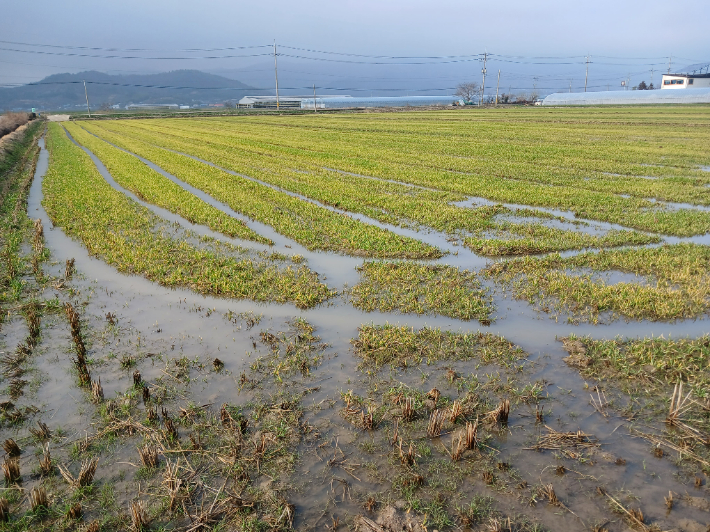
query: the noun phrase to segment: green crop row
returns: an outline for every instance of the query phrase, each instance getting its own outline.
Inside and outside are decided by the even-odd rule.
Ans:
[[[87,129],[116,144],[151,161],[176,177],[226,203],[234,210],[273,227],[280,233],[299,242],[310,249],[341,252],[357,256],[389,258],[434,258],[442,256],[441,251],[417,240],[401,236],[381,228],[360,222],[351,218],[289,195],[240,176],[236,176],[186,156],[159,148],[124,135],[118,135],[94,124],[87,124]]]
[[[489,323],[491,310],[490,300],[475,274],[468,271],[461,271],[455,267],[439,265],[423,265],[412,263],[366,262],[358,268],[362,281],[350,290],[351,303],[356,307],[368,312],[377,310],[383,312],[398,311],[404,313],[429,314],[438,314],[464,320],[476,319]]]
[[[700,107],[697,115],[662,123],[652,133],[647,124],[641,137],[636,130],[638,123],[619,124],[623,134],[610,129],[605,120],[591,126],[588,120],[571,120],[548,124],[516,120],[514,115],[502,113],[497,120],[434,119],[434,115],[409,113],[399,118],[364,118],[358,115],[321,117],[271,117],[181,121],[138,122],[130,127],[150,130],[154,133],[191,136],[201,134],[240,153],[248,149],[258,150],[275,158],[309,162],[314,165],[431,187],[446,191],[484,197],[499,201],[572,210],[579,216],[620,224],[643,230],[683,236],[705,233],[710,229],[710,213],[691,210],[671,211],[644,199],[651,197],[670,201],[709,204],[710,198],[706,185],[710,182],[710,175],[696,167],[710,162],[699,146],[710,141],[706,132],[701,126],[708,109]],[[681,137],[676,132],[679,127],[685,128]],[[634,150],[634,145],[643,145],[644,149]],[[596,167],[588,167],[592,158]]]
[[[611,230],[602,236],[597,236],[570,230],[562,230],[539,224],[515,224],[514,230],[510,238],[499,238],[489,234],[465,238],[464,244],[479,254],[492,256],[499,255],[516,255],[539,254],[568,249],[576,249],[610,247],[629,245],[641,245],[659,242],[661,238],[632,231]],[[509,229],[504,222],[497,226],[504,232]]]
[[[67,123],[66,127],[74,139],[94,153],[103,163],[117,183],[145,201],[166,209],[184,218],[192,223],[205,225],[214,230],[229,236],[258,242],[272,244],[271,241],[259,235],[247,227],[245,223],[230,216],[210,205],[150,168],[135,157],[116,148],[86,132],[76,124]]]
[[[186,242],[169,237],[160,230],[161,220],[150,212],[111,187],[101,176],[88,155],[69,140],[58,124],[50,124],[47,143],[50,154],[50,165],[43,183],[44,199],[43,204],[53,223],[61,227],[67,234],[80,240],[90,252],[124,273],[141,275],[164,286],[189,288],[199,293],[227,297],[252,299],[258,301],[292,302],[302,308],[312,307],[332,296],[332,291],[318,279],[317,275],[304,266],[296,269],[290,266],[282,270],[272,265],[220,255],[207,249],[197,249]]]
[[[634,319],[665,320],[696,317],[706,313],[710,307],[710,247],[690,244],[676,244],[653,248],[614,250],[604,250],[597,253],[584,253],[563,259],[558,253],[541,259],[528,257],[494,264],[485,269],[483,273],[511,287],[517,297],[537,304],[548,311],[557,306],[595,322],[603,312],[612,312]],[[603,272],[616,271],[640,275],[639,282],[608,283],[595,277],[593,272]]]
[[[126,137],[145,143],[154,144],[212,161],[233,171],[259,178],[264,181],[341,209],[365,214],[382,222],[409,225],[414,223],[452,234],[459,233],[478,235],[484,232],[500,230],[512,236],[508,239],[499,239],[492,245],[480,244],[486,238],[464,239],[464,244],[481,253],[490,254],[508,254],[525,253],[528,249],[548,251],[652,243],[659,238],[628,231],[616,231],[606,235],[582,235],[574,231],[551,228],[538,223],[499,223],[493,218],[499,214],[509,214],[514,212],[501,206],[484,206],[473,209],[450,205],[451,202],[463,200],[463,196],[447,192],[427,190],[343,173],[295,160],[286,160],[248,149],[235,150],[229,145],[215,143],[209,135],[177,136],[169,131],[149,132],[132,122],[125,124],[89,125],[99,135],[110,135],[107,130],[120,133],[126,143]],[[546,213],[529,211],[523,215],[549,217]]]

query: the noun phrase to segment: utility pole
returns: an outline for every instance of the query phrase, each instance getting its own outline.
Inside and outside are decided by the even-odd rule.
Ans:
[[[274,39],[274,54],[275,70],[276,92],[277,110],[279,110],[280,106],[279,94],[278,85],[277,61],[276,43]]]
[[[485,79],[487,71],[486,67],[487,59],[487,52],[484,52],[484,65],[482,71],[483,79],[482,83],[481,98],[480,104],[482,104],[485,93]]]
[[[669,64],[667,74],[669,74],[671,73],[672,63],[672,56],[673,55],[669,56]]]
[[[654,68],[652,65],[651,72],[651,84],[653,84],[654,74]]]
[[[84,83],[86,101],[87,105],[88,117],[91,118],[89,102],[88,95],[88,93],[85,80],[83,80],[83,85]]]
[[[314,103],[314,113],[317,113],[317,108],[316,91],[315,84],[313,85]]]
[[[589,55],[586,56],[585,64],[586,62],[585,75],[585,94],[587,91],[588,73]]]
[[[572,82],[570,79],[569,88],[569,93],[571,93],[572,86]]]
[[[498,71],[497,83],[496,94],[495,104],[497,107],[498,103],[499,88],[500,78],[500,68]]]

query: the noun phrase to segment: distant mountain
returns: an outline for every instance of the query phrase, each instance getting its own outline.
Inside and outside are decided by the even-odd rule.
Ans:
[[[95,71],[90,71],[74,74],[58,74],[49,76],[36,83],[10,88],[0,88],[0,109],[28,109],[34,107],[39,109],[56,110],[69,106],[86,105],[83,80],[86,80],[91,108],[98,109],[104,104],[125,106],[130,103],[174,103],[186,105],[217,103],[241,98],[245,95],[271,95],[271,91],[259,90],[232,79],[195,70],[178,70],[164,73],[145,75],[110,75]]]

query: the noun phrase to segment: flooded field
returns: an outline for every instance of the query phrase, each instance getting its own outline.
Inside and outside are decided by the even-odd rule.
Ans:
[[[4,442],[4,488],[0,497],[0,530],[176,530],[545,531],[710,531],[710,323],[708,316],[710,281],[710,173],[710,107],[650,107],[642,109],[537,109],[70,122],[59,124],[32,123],[3,174],[0,348],[0,440]]]

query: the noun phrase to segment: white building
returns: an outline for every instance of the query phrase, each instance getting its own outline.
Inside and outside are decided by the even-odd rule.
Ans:
[[[705,88],[710,87],[710,74],[707,73],[703,74],[664,74],[662,78],[661,89],[682,89]]]
[[[237,108],[263,108],[274,109],[278,106],[276,96],[244,96],[237,104]],[[302,102],[310,99],[309,108],[307,103],[306,108],[313,109],[313,98],[310,96],[283,96],[279,98],[278,104],[279,108],[304,108]],[[324,108],[323,99],[342,97],[349,97],[345,96],[318,95],[318,108]]]

